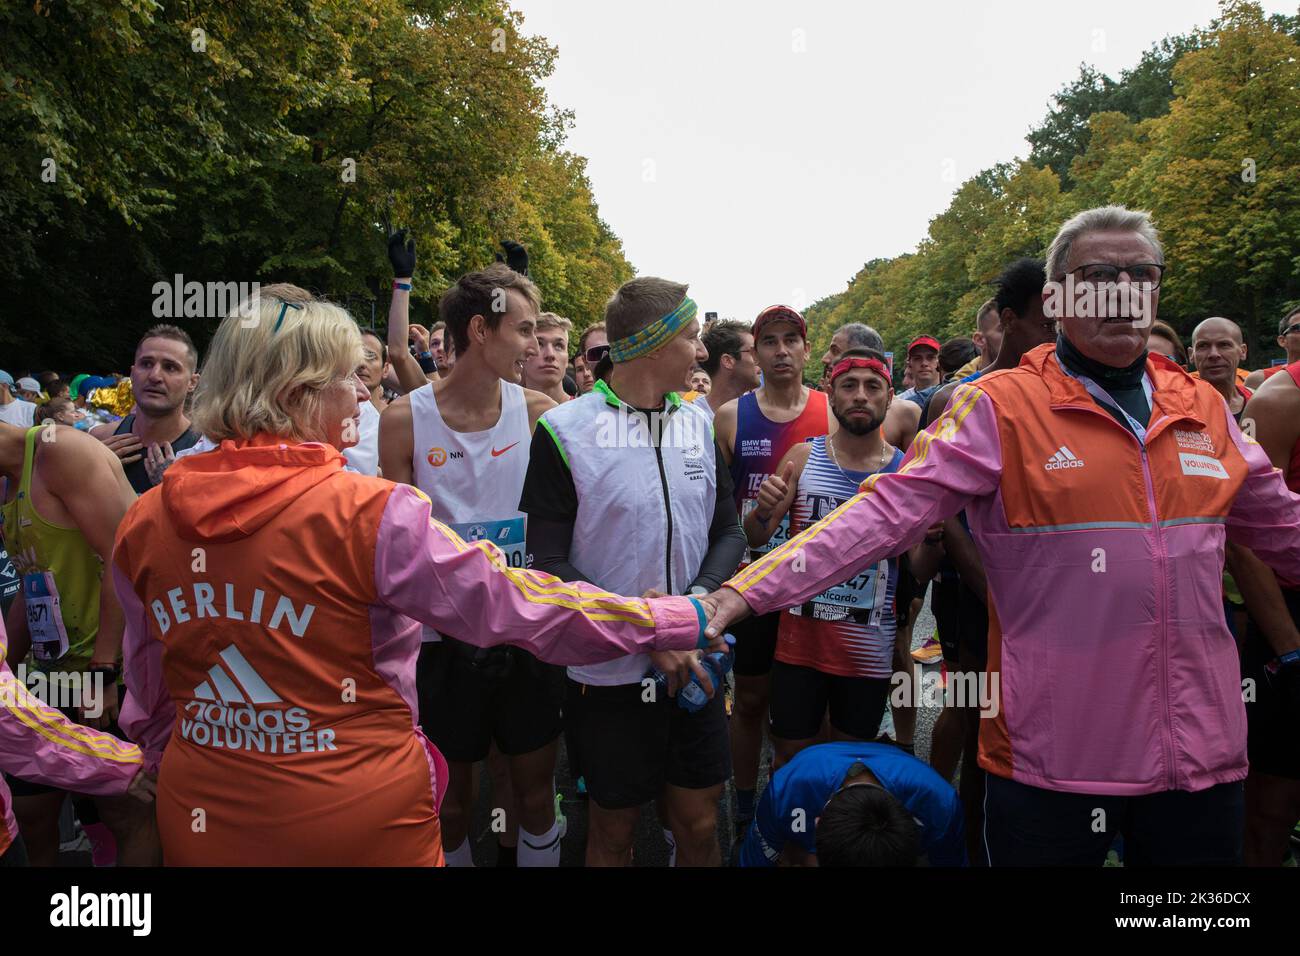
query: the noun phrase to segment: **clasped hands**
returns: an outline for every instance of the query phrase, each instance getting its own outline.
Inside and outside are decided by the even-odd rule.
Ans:
[[[694,674],[711,699],[715,691],[710,673],[701,662],[702,656],[716,652],[728,653],[730,648],[723,638],[729,627],[751,613],[749,606],[737,592],[726,586],[696,599],[703,606],[707,621],[705,632],[708,644],[704,649],[687,651],[657,651],[651,653],[652,663],[668,678],[669,695],[675,695],[679,688],[686,685]],[[641,596],[648,599],[667,596],[653,588]]]

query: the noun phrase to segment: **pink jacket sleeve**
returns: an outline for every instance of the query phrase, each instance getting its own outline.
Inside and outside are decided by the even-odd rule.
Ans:
[[[125,733],[143,749],[146,770],[157,774],[163,751],[171,736],[176,714],[176,708],[165,683],[162,664],[162,644],[152,638],[148,625],[147,612],[124,573],[113,563],[113,583],[125,617],[123,641],[123,680],[127,688],[127,695],[120,712],[119,723]]]
[[[46,706],[19,681],[4,661],[7,645],[4,622],[0,620],[0,769],[20,778],[74,792],[110,796],[123,794],[142,765],[141,750],[112,736],[70,721],[59,711]]]
[[[1251,550],[1281,578],[1290,584],[1300,583],[1300,497],[1288,490],[1280,471],[1274,467],[1261,446],[1243,435],[1225,404],[1224,409],[1229,431],[1238,450],[1246,460],[1249,471],[1228,515],[1226,531],[1230,540]]]
[[[1001,450],[993,401],[975,386],[959,386],[944,414],[916,438],[898,473],[870,476],[857,495],[828,516],[737,574],[726,584],[742,595],[755,613],[761,614],[792,607],[851,577],[863,567],[898,554],[918,543],[935,521],[955,515],[973,499],[995,493],[1001,480]]]
[[[506,643],[526,649],[548,664],[574,665],[600,663],[630,654],[658,650],[686,650],[696,647],[704,627],[704,613],[698,601],[680,596],[646,600],[615,595],[585,583],[567,583],[542,572],[507,567],[500,551],[487,542],[468,544],[444,525],[432,519],[429,499],[413,488],[399,484],[390,495],[377,537],[375,577],[379,600],[395,610],[456,639],[482,647]]]

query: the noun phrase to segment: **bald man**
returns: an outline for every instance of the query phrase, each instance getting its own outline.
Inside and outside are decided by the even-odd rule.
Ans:
[[[1246,360],[1247,350],[1240,327],[1233,321],[1220,317],[1213,317],[1200,322],[1193,332],[1193,357],[1199,376],[1222,394],[1235,418],[1240,422],[1245,405],[1252,393],[1238,382],[1238,368]]]

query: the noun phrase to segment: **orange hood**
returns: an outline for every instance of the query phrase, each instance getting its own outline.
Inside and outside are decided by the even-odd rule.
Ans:
[[[317,443],[291,444],[272,436],[259,436],[251,440],[225,440],[217,450],[183,458],[168,469],[160,486],[164,507],[177,533],[186,540],[225,542],[251,536],[305,492],[340,471],[345,463],[342,454],[331,446]]]

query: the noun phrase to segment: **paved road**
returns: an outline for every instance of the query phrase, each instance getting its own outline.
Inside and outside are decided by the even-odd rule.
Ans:
[[[567,819],[568,830],[562,845],[561,866],[582,866],[585,852],[587,816],[587,800],[579,796],[569,773],[567,758],[561,741],[556,777],[557,788],[563,798],[562,811]],[[493,803],[490,779],[484,774],[475,817],[473,852],[477,866],[495,866],[497,852],[497,836],[491,829]],[[641,866],[667,866],[668,848],[656,817],[653,804],[647,804],[643,809],[634,844],[634,864]],[[914,740],[916,755],[923,760],[928,760],[931,733],[938,710],[923,708],[918,712]],[[732,826],[731,811],[733,802],[732,787],[728,781],[720,808],[718,831],[725,861],[730,850]],[[927,602],[914,627],[913,649],[920,647],[934,631],[934,621]],[[760,773],[759,793],[766,784],[771,762],[771,752],[765,741]]]

